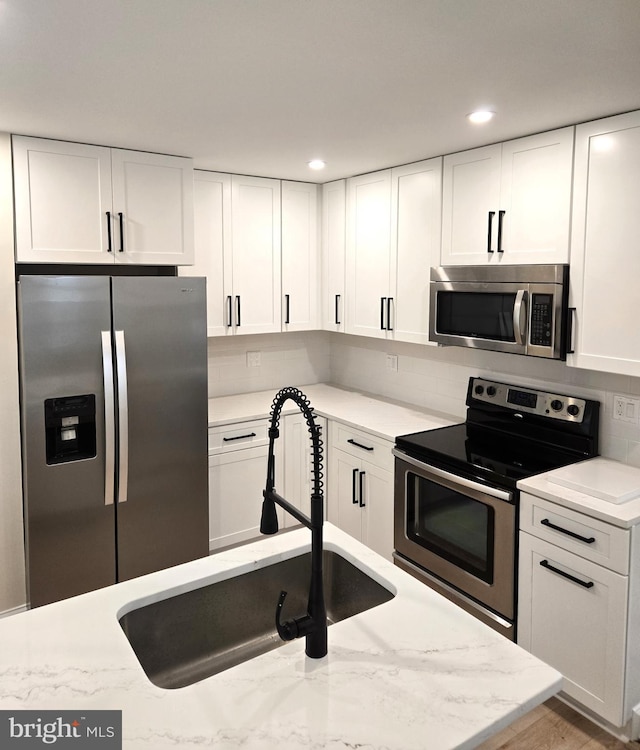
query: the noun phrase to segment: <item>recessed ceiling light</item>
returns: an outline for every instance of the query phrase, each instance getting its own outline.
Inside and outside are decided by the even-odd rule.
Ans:
[[[495,112],[487,110],[477,110],[467,115],[468,120],[475,124],[481,124],[485,123],[489,121],[495,116]]]
[[[308,162],[308,166],[312,169],[316,170],[320,170],[324,168],[326,164],[323,160],[319,159],[314,159]]]

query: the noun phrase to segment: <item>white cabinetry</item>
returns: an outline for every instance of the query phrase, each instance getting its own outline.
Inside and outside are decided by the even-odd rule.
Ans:
[[[279,332],[281,328],[281,204],[280,181],[274,179],[234,176],[232,180],[231,218],[232,228],[231,278],[233,288],[227,299],[232,315],[234,333],[249,334]]]
[[[351,178],[347,181],[348,201],[346,259],[346,300],[347,304],[346,333],[382,338],[387,336],[387,316],[392,305],[390,291],[391,195],[391,170]]]
[[[231,223],[231,175],[194,170],[194,239],[195,253],[193,266],[179,270],[180,275],[204,276],[207,281],[207,336],[223,336],[232,331],[231,316],[231,306],[228,301],[232,292],[231,283],[231,243],[230,239]]]
[[[211,551],[260,537],[259,530],[263,496],[266,479],[268,451],[268,421],[263,419],[209,428],[209,545]],[[282,454],[280,443],[276,441],[276,460],[279,465]],[[278,509],[278,517],[282,522],[282,513]]]
[[[193,263],[193,172],[191,159],[20,136],[13,136],[16,231],[16,260],[20,262],[43,263],[102,263],[172,265]]]
[[[329,426],[330,437],[328,493],[328,520],[391,561],[393,550],[393,468],[392,443],[334,421]]]
[[[640,684],[638,678],[638,652],[634,635],[638,604],[638,553],[635,529],[620,528],[554,503],[523,493],[521,497],[521,527],[519,551],[519,595],[518,644],[560,671],[564,677],[563,691],[570,697],[615,727],[622,727],[630,720],[632,707],[640,700]]]
[[[577,126],[571,252],[570,305],[575,307],[573,342],[574,353],[568,355],[567,365],[640,377],[640,327],[634,312],[640,276],[640,255],[637,251],[640,223],[638,200],[640,193],[640,111]]]
[[[438,158],[348,180],[348,209],[346,261],[347,333],[419,343],[428,343],[429,273],[431,265],[437,265],[440,242],[441,174],[442,160]]]
[[[450,155],[444,158],[443,190],[442,265],[467,265],[493,263],[515,264],[522,263],[568,263],[571,199],[571,188],[574,128],[569,127],[499,144]]]
[[[213,336],[281,331],[280,313],[281,307],[280,184],[278,180],[235,176],[196,170],[194,176],[195,267],[183,273],[203,275],[207,278],[208,335]]]
[[[311,330],[318,328],[319,316],[318,304],[319,300],[318,214],[318,187],[314,184],[283,181],[281,186],[282,192],[282,327],[283,331]]]
[[[310,517],[310,500],[312,485],[312,446],[307,424],[302,414],[293,414],[284,416],[281,422],[281,432],[284,442],[283,467],[276,466],[276,489],[282,494],[284,498],[306,515]],[[325,418],[316,416],[316,424],[320,427],[322,440],[324,444],[323,460],[325,509],[326,517],[327,487],[327,422]],[[285,513],[284,523],[285,527],[294,525],[298,523],[293,517]]]
[[[322,185],[322,222],[321,226],[322,252],[322,329],[343,332],[345,328],[345,254],[346,232],[346,180],[339,180]]]

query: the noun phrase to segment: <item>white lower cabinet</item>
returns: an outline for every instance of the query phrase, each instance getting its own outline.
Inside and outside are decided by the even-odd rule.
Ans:
[[[262,503],[267,471],[268,447],[268,421],[264,419],[222,426],[209,429],[209,547],[211,551],[260,537],[260,523]],[[282,453],[281,441],[276,441],[276,466],[280,465]],[[282,512],[279,510],[279,520],[282,524]]]
[[[393,550],[393,468],[392,443],[332,421],[330,425],[329,471],[327,497],[329,514],[328,520],[391,561]]]
[[[638,557],[632,539],[632,530],[620,528],[548,501],[523,493],[521,500],[521,528],[519,546],[519,591],[518,644],[561,672],[564,678],[563,693],[615,727],[623,727],[631,718],[631,710],[640,698],[638,680],[638,652],[634,634],[638,594],[633,563],[629,568],[629,558]]]

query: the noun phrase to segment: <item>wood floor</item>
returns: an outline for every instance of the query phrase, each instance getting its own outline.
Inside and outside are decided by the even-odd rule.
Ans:
[[[636,742],[623,743],[556,698],[552,698],[515,722],[509,727],[478,747],[479,750],[640,750],[640,743]]]

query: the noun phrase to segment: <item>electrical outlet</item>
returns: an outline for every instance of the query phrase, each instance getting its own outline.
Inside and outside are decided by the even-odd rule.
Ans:
[[[628,396],[618,394],[614,394],[613,399],[613,419],[616,420],[634,424],[638,423],[640,412],[640,399],[633,398]]]
[[[398,371],[398,359],[397,355],[386,354],[386,358],[387,368],[393,371]]]
[[[247,367],[257,367],[261,366],[261,352],[250,352],[248,351],[246,355],[247,363]]]

